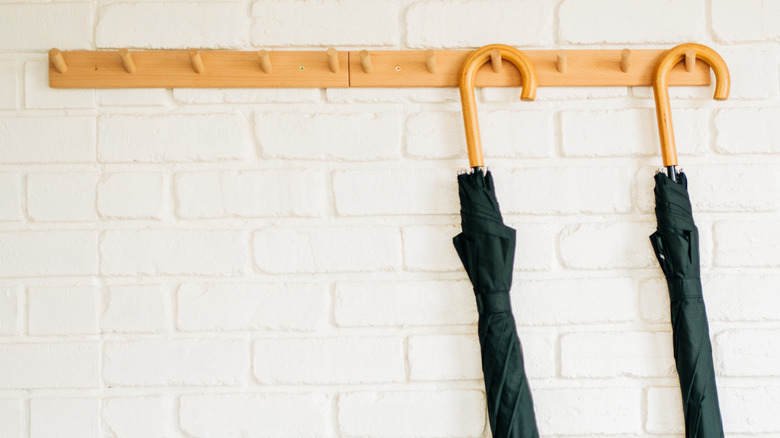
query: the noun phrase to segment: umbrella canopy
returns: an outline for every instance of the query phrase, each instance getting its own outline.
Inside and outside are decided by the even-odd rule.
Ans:
[[[676,182],[660,171],[655,176],[655,211],[658,223],[658,229],[650,238],[658,260],[666,277],[670,297],[674,355],[681,388],[687,438],[716,438],[724,436],[718,400],[711,345],[700,277],[699,250],[699,237],[697,228],[694,223],[687,187],[687,176],[683,173],[677,173]]]
[[[509,46],[496,44],[483,47],[472,53],[466,61],[461,72],[460,87],[471,172],[458,175],[458,184],[461,207],[462,232],[453,239],[453,243],[474,288],[479,315],[478,330],[490,425],[494,438],[539,438],[531,394],[524,368],[523,354],[511,308],[509,292],[511,286],[515,246],[515,230],[504,224],[496,197],[491,172],[484,172],[474,96],[474,74],[491,56],[494,60],[507,59],[517,66],[523,79],[523,100],[533,100],[536,88],[536,79],[533,65],[522,52]]]
[[[714,69],[717,78],[715,98],[721,100],[728,98],[729,76],[726,64],[714,50],[698,44],[685,44],[673,48],[659,60],[654,77],[654,91],[663,159],[669,175],[660,172],[655,175],[655,212],[657,219],[657,230],[650,238],[656,256],[666,278],[670,297],[674,355],[682,394],[686,438],[723,438],[724,434],[718,400],[711,345],[700,277],[699,248],[699,235],[693,219],[686,174],[676,171],[677,160],[673,134],[667,84],[667,77],[673,66],[689,55],[704,60]]]
[[[538,437],[531,393],[524,370],[523,356],[510,303],[509,292],[511,285],[515,246],[515,230],[504,225],[495,195],[492,176],[489,171],[485,174],[479,169],[471,173],[458,175],[458,185],[461,204],[462,232],[453,239],[454,245],[474,288],[479,315],[478,331],[482,354],[482,367],[484,376],[490,424],[494,438],[505,437]]]

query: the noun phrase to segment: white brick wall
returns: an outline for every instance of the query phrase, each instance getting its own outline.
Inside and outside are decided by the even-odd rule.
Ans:
[[[314,393],[301,394],[271,393],[262,394],[198,395],[186,395],[181,398],[179,419],[182,429],[188,436],[197,437],[239,436],[243,434],[259,437],[312,437],[327,436],[333,425],[331,402],[326,395]]]
[[[99,401],[93,398],[44,398],[40,399],[31,399],[30,404],[30,438],[44,438],[54,436],[97,436],[99,432]]]
[[[730,100],[713,102],[714,86],[672,88],[671,95],[680,166],[686,170],[700,237],[704,292],[715,354],[720,400],[727,434],[736,438],[768,438],[780,435],[780,251],[780,17],[780,2],[715,0],[522,0],[250,0],[160,1],[13,0],[0,3],[0,438],[154,438],[296,437],[319,438],[489,438],[473,290],[451,243],[460,228],[456,172],[467,165],[458,91],[454,88],[364,89],[221,89],[59,90],[48,88],[46,51],[167,48],[294,49],[461,49],[499,42],[529,49],[665,48],[687,41],[706,43],[723,55],[733,76]],[[662,165],[650,87],[539,88],[537,102],[520,102],[518,88],[479,89],[479,114],[486,164],[492,169],[505,222],[517,230],[512,302],[542,438],[680,438],[683,430],[680,395],[672,355],[668,292],[647,237],[655,228],[652,174]]]
[[[485,397],[481,392],[472,390],[462,391],[424,391],[362,392],[348,393],[340,397],[338,404],[340,431],[346,437],[359,436],[386,437],[398,436],[419,437],[433,436],[450,437],[481,437],[486,420],[485,415]]]

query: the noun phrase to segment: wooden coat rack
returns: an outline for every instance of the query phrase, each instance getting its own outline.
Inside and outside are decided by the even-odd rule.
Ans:
[[[458,87],[461,68],[472,50],[338,51],[332,48],[325,51],[285,51],[169,50],[62,51],[50,49],[49,85],[53,88],[247,88]],[[624,50],[527,50],[522,52],[534,63],[539,86],[565,87],[574,86],[652,86],[654,69],[666,50]],[[710,71],[706,63],[691,56],[686,62],[675,65],[669,73],[668,86],[705,86],[710,84]],[[499,54],[493,54],[476,77],[475,86],[519,86],[521,82],[520,72],[513,66],[503,68]]]

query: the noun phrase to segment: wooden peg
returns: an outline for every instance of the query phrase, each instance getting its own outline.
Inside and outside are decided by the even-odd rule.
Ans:
[[[565,73],[567,65],[566,64],[566,52],[561,50],[557,52],[556,68],[559,73]]]
[[[131,74],[135,73],[136,67],[132,58],[127,49],[120,49],[119,52],[120,58],[121,56],[122,63],[126,71]]]
[[[272,66],[270,58],[269,52],[265,50],[259,50],[258,53],[260,64],[261,69],[264,73],[269,74],[272,72]]]
[[[49,56],[50,60],[53,64],[55,69],[62,74],[66,73],[68,69],[61,52],[58,49],[54,48],[49,51]]]
[[[685,68],[687,72],[693,72],[695,69],[696,57],[696,53],[694,49],[690,49],[685,51]]]
[[[490,52],[490,55],[492,68],[495,73],[500,73],[502,69],[502,64],[500,51],[497,49],[495,49]]]
[[[327,51],[328,57],[328,61],[329,67],[332,73],[340,73],[340,66],[339,61],[338,54],[335,48],[329,48]]]
[[[360,53],[361,62],[363,69],[365,73],[370,73],[373,71],[373,67],[371,61],[369,52],[366,50],[362,50]]]
[[[621,54],[620,67],[622,72],[627,73],[629,72],[631,60],[631,50],[629,49],[622,49]]]
[[[425,54],[426,58],[426,66],[429,73],[435,73],[437,69],[437,64],[435,52],[432,50],[427,50]]]
[[[202,74],[205,70],[204,65],[201,58],[198,50],[193,48],[188,51],[192,64],[193,68],[198,74]]]

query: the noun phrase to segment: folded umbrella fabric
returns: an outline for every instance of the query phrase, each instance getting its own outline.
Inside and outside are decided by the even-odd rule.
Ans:
[[[525,372],[522,349],[516,330],[515,320],[511,308],[509,293],[511,285],[516,240],[515,230],[504,225],[495,194],[492,175],[489,171],[484,175],[480,168],[472,172],[458,175],[458,183],[461,206],[462,232],[453,239],[453,243],[474,288],[479,315],[478,331],[482,354],[482,367],[484,376],[490,425],[494,438],[537,438],[539,434],[536,423],[532,398]]]

